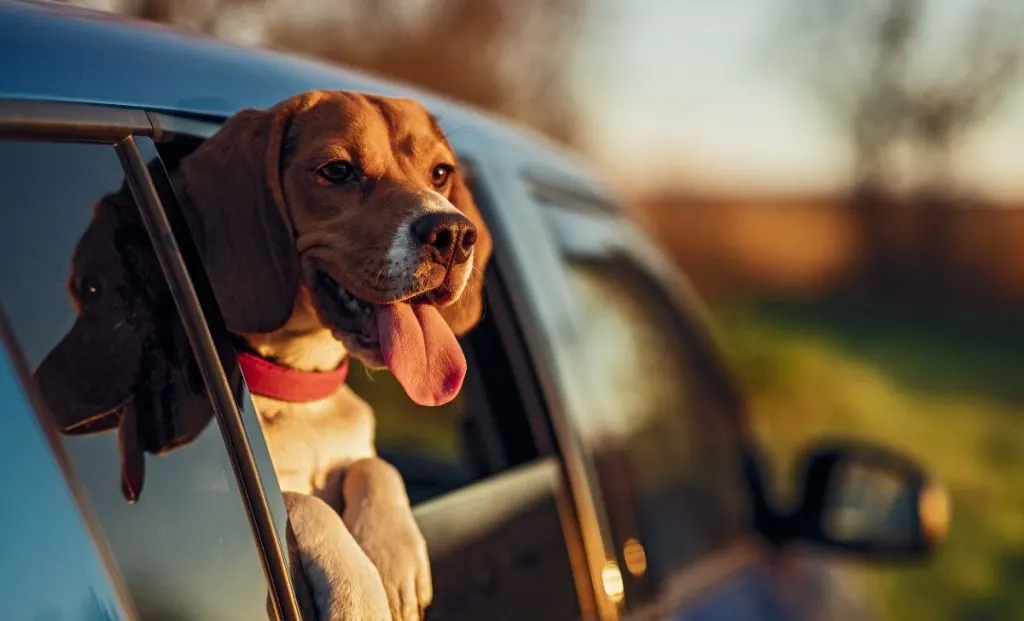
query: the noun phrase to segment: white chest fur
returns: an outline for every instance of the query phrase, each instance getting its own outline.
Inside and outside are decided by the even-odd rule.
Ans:
[[[340,478],[345,467],[357,460],[375,456],[374,439],[374,420],[371,407],[357,396],[348,386],[343,386],[331,396],[323,400],[306,403],[290,403],[258,396],[253,397],[270,454],[282,490],[318,496],[337,509],[341,504]]]

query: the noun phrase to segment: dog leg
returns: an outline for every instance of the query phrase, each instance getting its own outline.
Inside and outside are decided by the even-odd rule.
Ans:
[[[378,571],[333,509],[323,501],[312,496],[290,492],[283,492],[290,527],[294,537],[294,547],[301,565],[303,580],[296,581],[296,588],[308,589],[316,609],[315,621],[390,621],[392,617],[389,611],[388,598]]]
[[[378,457],[357,460],[346,468],[343,481],[344,512],[342,516],[353,536],[381,574],[392,616],[397,621],[418,621],[432,600],[433,594],[429,560],[426,543],[413,516],[407,493],[401,476],[395,468]]]

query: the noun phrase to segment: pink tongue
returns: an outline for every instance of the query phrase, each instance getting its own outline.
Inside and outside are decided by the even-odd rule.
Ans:
[[[403,387],[411,399],[419,405],[435,406],[447,404],[458,394],[466,374],[467,366],[465,357],[453,333],[436,308],[428,305],[411,305],[406,302],[380,307],[377,314],[377,324],[383,358],[389,369]]]

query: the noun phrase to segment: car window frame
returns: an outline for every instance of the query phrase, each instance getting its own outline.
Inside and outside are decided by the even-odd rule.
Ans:
[[[84,103],[23,100],[0,100],[0,139],[19,139],[56,142],[69,141],[112,145],[120,159],[126,180],[134,196],[157,258],[204,379],[236,481],[258,554],[262,563],[274,614],[284,621],[302,621],[288,567],[288,557],[280,537],[253,457],[250,439],[211,334],[209,326],[162,201],[136,139],[151,139],[163,130],[151,114],[142,110]]]
[[[621,213],[609,209],[607,200],[595,204],[592,195],[545,178],[541,185],[531,176],[523,175],[523,183],[540,210],[562,258],[559,268],[568,286],[567,261],[576,258],[585,261],[627,261],[642,271],[663,295],[684,338],[691,345],[693,364],[701,367],[730,418],[742,464],[742,473],[751,504],[751,515],[747,531],[734,537],[732,542],[720,549],[695,560],[667,582],[659,599],[635,602],[628,595],[622,612],[623,618],[646,618],[650,615],[669,615],[698,606],[701,597],[730,583],[734,576],[763,562],[771,552],[758,533],[759,518],[771,510],[760,471],[760,447],[747,421],[747,400],[741,384],[726,363],[709,313],[684,274],[672,265],[664,253]],[[574,308],[573,321],[578,324],[582,317],[582,309]],[[623,564],[623,551],[615,543],[616,558]]]

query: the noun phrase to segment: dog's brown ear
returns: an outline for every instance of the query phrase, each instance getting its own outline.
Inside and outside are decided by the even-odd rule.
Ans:
[[[442,315],[456,335],[462,336],[474,327],[482,317],[484,305],[484,280],[485,270],[492,253],[493,242],[481,213],[474,200],[467,183],[464,170],[460,167],[454,174],[449,198],[450,202],[473,222],[477,229],[478,236],[474,251],[473,270],[464,293],[458,302],[441,310]]]
[[[187,216],[227,326],[231,331],[242,334],[271,332],[282,326],[290,316],[299,285],[300,269],[288,207],[285,203],[282,186],[282,151],[293,116],[306,100],[298,97],[266,110],[247,109],[234,114],[218,132],[182,161],[178,182]]]

